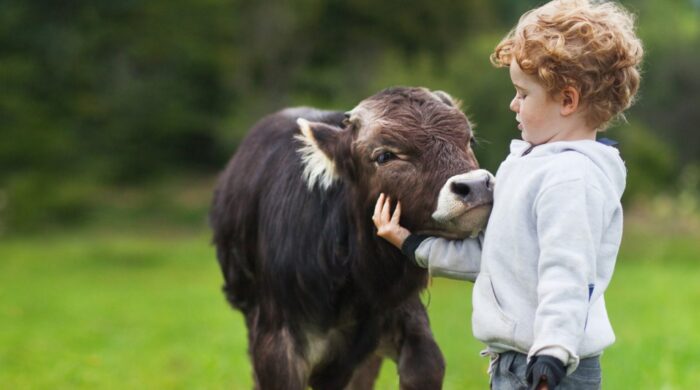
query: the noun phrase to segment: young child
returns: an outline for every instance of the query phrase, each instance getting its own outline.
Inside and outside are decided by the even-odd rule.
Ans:
[[[466,280],[477,275],[474,287],[472,324],[474,336],[488,346],[483,354],[491,356],[490,372],[492,389],[548,388],[553,389],[599,389],[601,385],[600,355],[615,339],[607,314],[603,295],[611,279],[622,235],[622,210],[620,201],[625,185],[626,170],[617,150],[595,140],[597,133],[632,104],[640,82],[639,68],[643,52],[640,40],[635,36],[633,17],[619,5],[581,0],[556,0],[523,14],[516,26],[496,47],[490,59],[496,67],[508,67],[516,94],[509,107],[515,113],[522,140],[512,140],[509,155],[497,170],[493,209],[483,239],[456,241],[412,235],[399,225],[400,207],[391,216],[389,199],[380,195],[373,218],[379,235],[401,249],[420,266],[429,268],[433,275],[463,275]]]

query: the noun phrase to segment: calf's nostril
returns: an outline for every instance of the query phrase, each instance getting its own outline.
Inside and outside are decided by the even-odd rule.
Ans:
[[[471,189],[469,185],[465,183],[464,183],[455,182],[451,183],[451,188],[452,192],[463,198],[467,197],[470,193]]]
[[[485,186],[487,190],[493,190],[493,182],[490,177],[487,176],[484,181]]]

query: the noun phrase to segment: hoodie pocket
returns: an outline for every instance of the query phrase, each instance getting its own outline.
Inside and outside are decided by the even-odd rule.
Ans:
[[[514,343],[514,337],[516,322],[503,311],[500,306],[494,291],[490,275],[481,272],[476,280],[473,292],[473,306],[472,325],[474,336],[481,341],[487,344],[505,346],[512,346]]]

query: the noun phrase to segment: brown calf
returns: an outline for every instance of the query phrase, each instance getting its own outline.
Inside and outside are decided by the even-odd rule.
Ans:
[[[395,248],[376,236],[370,217],[380,191],[403,203],[402,224],[414,232],[456,238],[474,235],[484,227],[492,203],[491,174],[479,168],[470,146],[473,135],[469,121],[449,95],[420,88],[390,88],[364,100],[349,113],[322,111],[307,108],[287,109],[267,117],[254,126],[221,176],[215,194],[210,217],[227,299],[245,315],[256,387],[263,389],[320,389],[371,388],[383,357],[396,360],[402,389],[440,389],[444,373],[444,361],[430,330],[427,314],[418,294],[426,285],[428,273],[410,262]]]

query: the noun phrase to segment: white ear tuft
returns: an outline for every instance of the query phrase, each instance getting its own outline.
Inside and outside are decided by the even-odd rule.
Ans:
[[[302,175],[307,184],[308,189],[311,191],[316,184],[320,186],[322,190],[327,190],[339,177],[336,170],[334,161],[327,156],[319,147],[311,129],[310,123],[305,118],[298,118],[296,121],[302,133],[295,136],[296,139],[302,142],[302,147],[298,148],[304,170]]]
[[[311,133],[310,122],[305,119],[300,117],[296,121],[304,137],[308,138],[309,139],[314,140],[314,137],[312,131]]]

